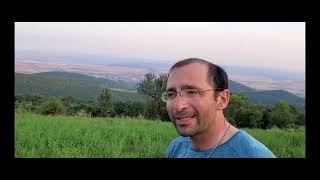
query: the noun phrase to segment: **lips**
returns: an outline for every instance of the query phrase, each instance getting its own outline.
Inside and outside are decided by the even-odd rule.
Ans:
[[[176,117],[176,124],[181,126],[182,125],[188,125],[192,123],[192,121],[195,117],[195,115],[191,116],[186,116]]]

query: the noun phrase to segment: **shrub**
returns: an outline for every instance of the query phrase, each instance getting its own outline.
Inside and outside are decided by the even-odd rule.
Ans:
[[[39,110],[41,114],[48,115],[60,115],[64,113],[64,107],[62,103],[59,99],[55,97],[51,97],[46,101],[42,103]]]

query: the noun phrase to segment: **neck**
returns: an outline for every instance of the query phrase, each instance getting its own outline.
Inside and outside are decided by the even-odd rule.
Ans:
[[[192,148],[197,149],[206,149],[211,147],[216,146],[220,143],[219,142],[223,136],[227,129],[229,124],[226,120],[224,116],[222,115],[221,117],[217,116],[217,118],[209,124],[208,129],[200,134],[190,137],[192,145]]]

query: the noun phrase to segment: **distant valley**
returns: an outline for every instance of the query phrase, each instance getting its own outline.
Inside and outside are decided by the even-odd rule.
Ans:
[[[135,82],[139,82],[144,76],[147,72],[145,69],[141,68],[128,67],[116,66],[101,65],[87,64],[70,63],[56,62],[42,62],[38,60],[21,59],[17,59],[15,63],[15,72],[29,74],[45,72],[57,71],[72,72],[92,76],[96,77],[109,79],[117,81]]]
[[[255,89],[258,90],[284,90],[294,94],[300,97],[305,98],[305,81],[291,80],[275,80],[271,78],[260,76],[247,76],[235,75],[231,74],[229,78],[240,83]]]
[[[107,87],[111,90],[111,94],[114,101],[146,101],[151,98],[147,97],[149,96],[141,95],[136,93],[136,84],[121,82],[114,81],[101,78],[97,78],[89,76],[74,73],[60,72],[44,72],[46,73],[29,74],[15,73],[15,95],[31,95],[54,96],[64,97],[71,96],[82,100],[91,101],[95,101],[103,88]]]
[[[43,53],[38,53],[26,51],[17,51],[15,58],[15,72],[18,73],[30,74],[55,71],[76,73],[84,75],[112,80],[118,82],[137,83],[144,78],[144,75],[149,72],[152,72],[156,74],[166,73],[173,63],[168,61],[154,61],[142,59],[141,60],[132,58],[121,58],[108,56],[84,54],[67,54]],[[282,72],[272,71],[258,69],[227,66],[221,66],[227,70],[230,80],[237,82],[256,90],[278,90],[287,91],[297,96],[304,98],[305,96],[305,86],[304,75],[287,74]],[[120,88],[114,88],[120,91],[127,91]]]
[[[45,72],[43,73],[29,74],[15,73],[15,95],[21,95],[28,94],[32,95],[55,96],[65,97],[70,96],[84,100],[88,100],[95,101],[101,91],[102,88],[107,87],[111,89],[112,96],[115,101],[146,101],[151,98],[136,93],[136,84],[134,83],[121,82],[79,74],[67,72]],[[279,90],[259,91],[229,79],[229,90],[233,93],[242,93],[249,97],[249,102],[273,105],[280,100],[284,100],[291,104],[292,104],[299,108],[304,108],[304,99],[294,95],[286,91]]]

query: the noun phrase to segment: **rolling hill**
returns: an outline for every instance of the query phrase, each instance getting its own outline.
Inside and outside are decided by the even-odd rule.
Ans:
[[[72,96],[79,99],[84,100],[94,100],[98,97],[99,93],[103,87],[103,84],[99,85],[97,82],[93,82],[89,83],[84,80],[79,80],[67,78],[66,79],[55,77],[49,77],[45,75],[33,74],[27,74],[15,73],[15,95],[19,95],[28,94],[33,95],[56,96]],[[112,97],[115,101],[146,101],[149,97],[140,94],[129,92],[122,92],[111,89]],[[112,88],[118,88],[118,86],[106,86]],[[83,76],[73,75],[78,78]],[[83,75],[84,79],[89,78],[84,76]]]
[[[231,93],[242,93],[246,95],[252,103],[257,103],[269,105],[273,105],[277,103],[278,101],[283,100],[299,108],[303,108],[305,106],[305,102],[304,98],[302,98],[291,93],[287,91],[281,90],[257,90],[249,87],[237,82],[230,80],[229,81],[229,89]]]
[[[249,87],[237,82],[230,80],[229,81],[229,89],[231,93],[247,92],[249,93],[250,92],[255,92],[256,90],[252,88]]]
[[[136,90],[136,83],[131,83],[120,81],[115,81],[103,78],[98,78],[81,74],[75,73],[66,72],[62,71],[54,71],[50,72],[47,72],[37,73],[33,75],[39,75],[52,78],[57,78],[67,80],[76,80],[83,84],[95,86],[105,86],[113,88],[122,89]]]
[[[75,73],[63,72],[44,72],[46,73],[30,74],[15,73],[15,94],[18,95],[26,94],[52,96],[72,96],[84,100],[96,100],[101,89],[105,87],[116,89],[133,89],[137,85],[133,83],[120,82],[99,78],[84,75]],[[286,91],[280,90],[274,90],[258,91],[235,81],[229,80],[229,90],[233,93],[242,93],[248,96],[250,102],[273,105],[279,101],[283,100],[299,108],[303,108],[305,103],[304,99]],[[111,90],[113,99],[117,101],[146,101],[149,97],[131,92],[123,92],[123,90]]]
[[[269,105],[273,105],[279,101],[279,100],[283,100],[299,108],[303,108],[305,104],[305,100],[304,99],[286,91],[280,90],[268,90],[264,91],[246,92],[243,93],[248,96],[248,97],[251,102],[265,104]]]

